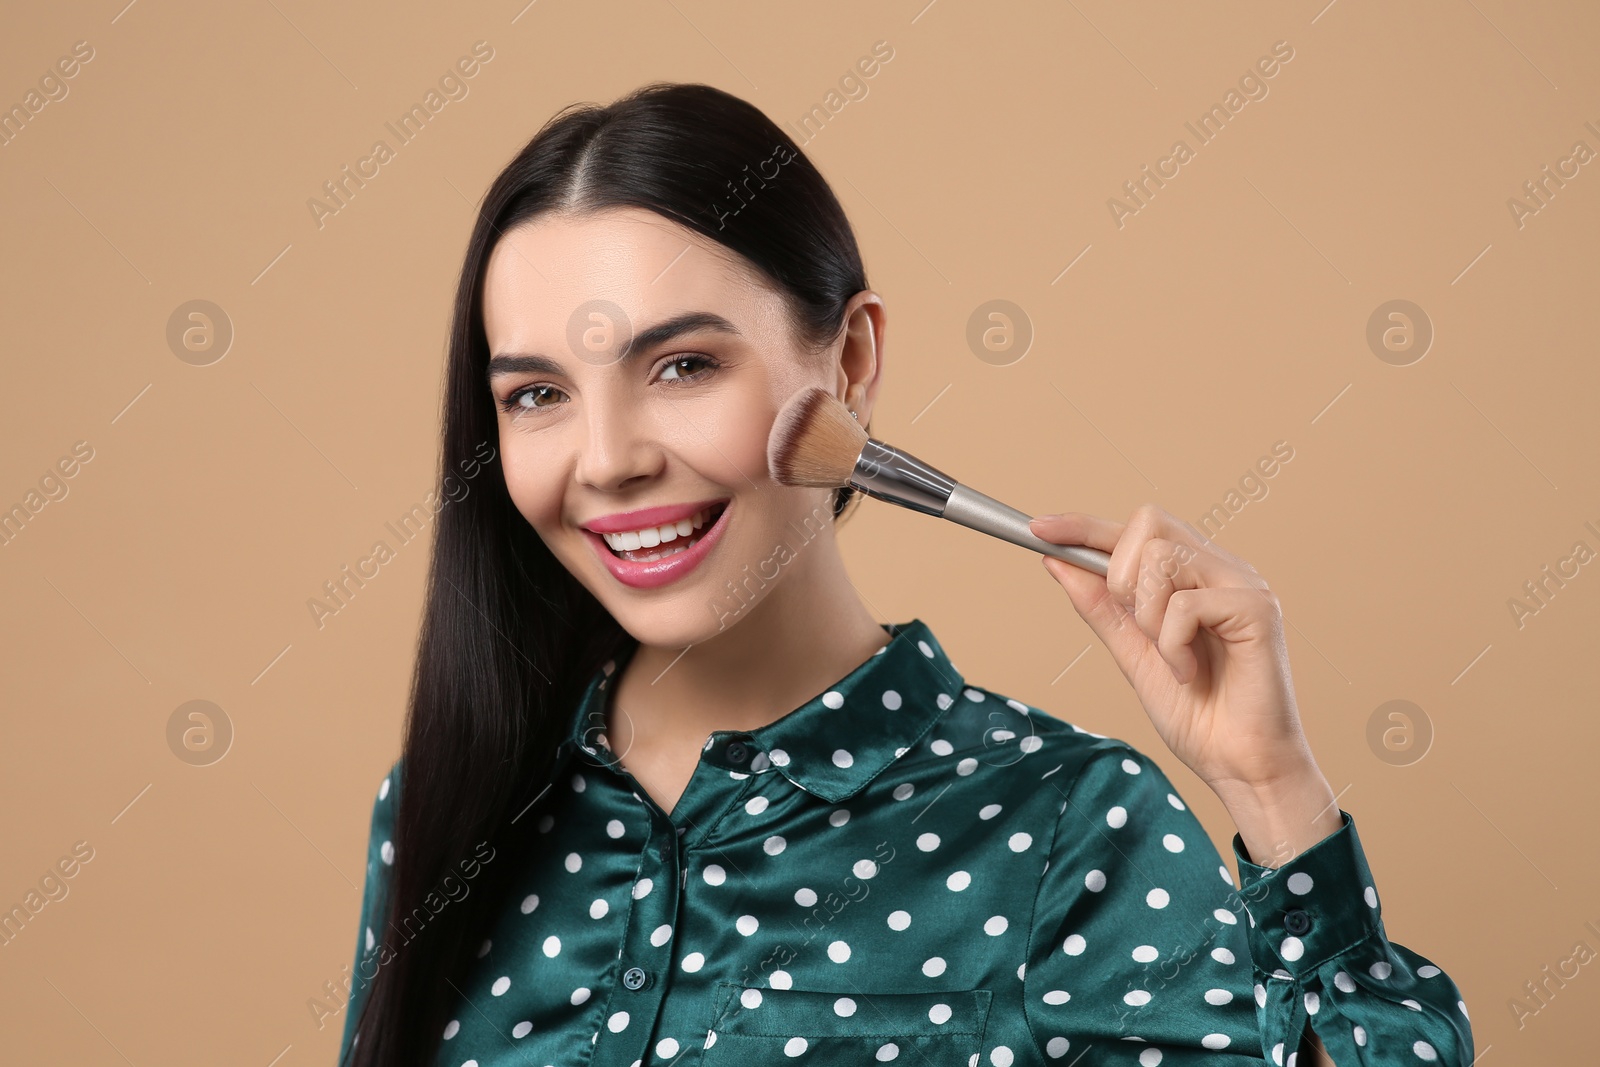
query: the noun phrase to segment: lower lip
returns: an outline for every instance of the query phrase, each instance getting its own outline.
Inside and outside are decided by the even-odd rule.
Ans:
[[[726,503],[716,521],[688,549],[663,558],[646,562],[629,561],[614,554],[600,535],[588,530],[583,530],[602,562],[618,581],[631,587],[645,589],[659,587],[681,579],[696,567],[709,553],[719,539],[727,523],[732,501]]]

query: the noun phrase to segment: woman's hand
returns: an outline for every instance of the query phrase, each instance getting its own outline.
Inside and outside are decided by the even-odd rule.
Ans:
[[[1331,789],[1317,767],[1299,721],[1278,599],[1254,567],[1204,538],[1195,528],[1151,503],[1136,508],[1126,525],[1079,512],[1034,518],[1032,532],[1053,543],[1089,545],[1111,554],[1106,577],[1047,556],[1043,565],[1063,587],[1078,613],[1098,635],[1134,689],[1163,742],[1224,800],[1255,863],[1275,866],[1343,825]]]

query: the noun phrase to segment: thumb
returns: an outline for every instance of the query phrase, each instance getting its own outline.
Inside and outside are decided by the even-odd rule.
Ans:
[[[1110,593],[1102,576],[1050,556],[1041,556],[1045,568],[1064,589],[1077,612],[1102,641],[1126,677],[1132,682],[1138,664],[1151,646],[1151,642],[1138,627],[1132,615]]]

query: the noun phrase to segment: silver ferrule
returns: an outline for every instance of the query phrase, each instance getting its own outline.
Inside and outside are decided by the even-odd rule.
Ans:
[[[958,483],[951,477],[908,454],[869,437],[858,458],[849,484],[867,495],[927,514],[942,516],[947,502]]]

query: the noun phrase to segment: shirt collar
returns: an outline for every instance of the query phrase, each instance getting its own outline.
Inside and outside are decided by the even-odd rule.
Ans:
[[[964,690],[964,681],[926,624],[915,618],[908,623],[883,625],[891,641],[823,692],[769,724],[752,730],[717,730],[708,735],[701,758],[737,774],[778,772],[801,789],[834,804],[855,794],[925,735]],[[603,767],[615,764],[605,737],[605,698],[619,660],[611,660],[594,675],[577,704],[569,733],[557,752],[558,761],[573,753]]]

